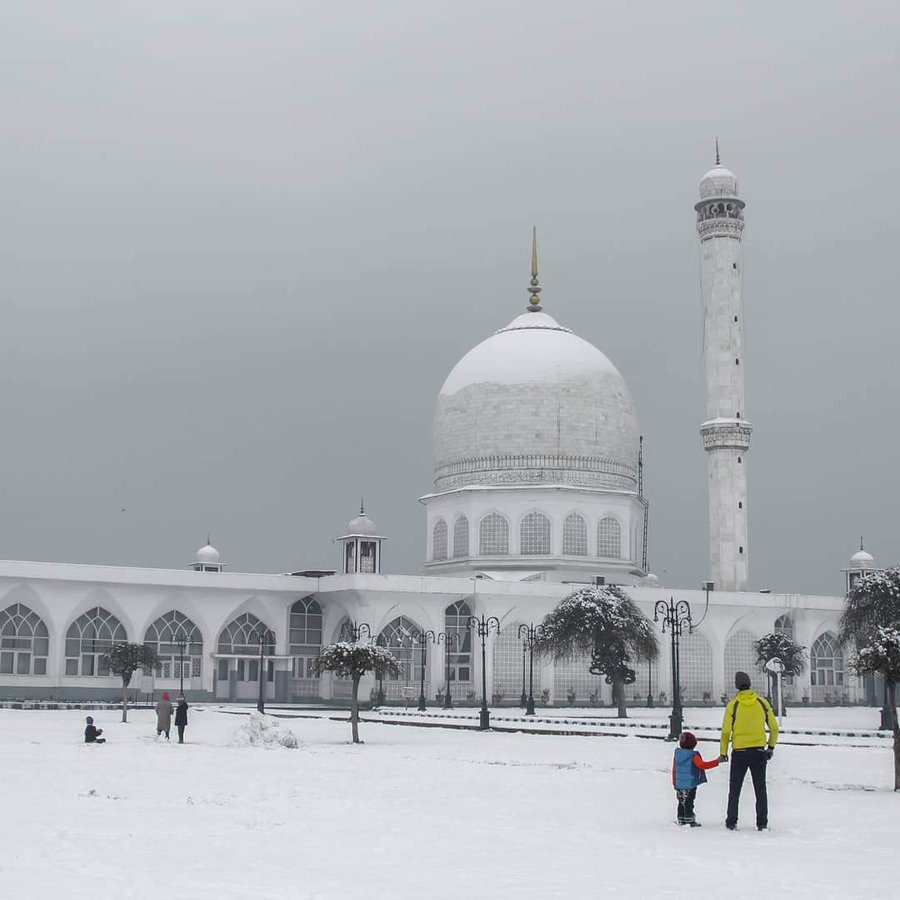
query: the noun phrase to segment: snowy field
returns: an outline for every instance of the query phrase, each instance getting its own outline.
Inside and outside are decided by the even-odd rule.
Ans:
[[[697,813],[705,828],[690,830],[674,825],[674,798],[669,776],[672,746],[655,740],[471,732],[362,723],[363,747],[349,744],[349,725],[325,719],[280,719],[301,741],[300,748],[249,746],[236,735],[248,718],[209,708],[193,709],[185,746],[156,742],[153,713],[133,710],[125,726],[114,711],[92,713],[110,742],[99,747],[81,744],[84,712],[0,710],[0,759],[3,775],[3,838],[0,859],[0,896],[51,898],[115,897],[156,898],[577,898],[852,898],[894,896],[900,797],[893,794],[890,743],[869,748],[784,746],[770,766],[770,832],[755,832],[749,777],[736,834],[722,827],[727,789],[727,766],[714,771],[698,796]],[[864,727],[877,710],[802,711],[833,728]],[[716,755],[714,744],[702,744],[704,756]]]

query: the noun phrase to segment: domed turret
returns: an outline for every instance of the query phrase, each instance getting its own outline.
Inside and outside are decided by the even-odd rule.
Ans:
[[[218,572],[223,570],[225,566],[221,561],[219,552],[212,546],[208,537],[207,543],[197,550],[195,557],[195,562],[191,564],[191,568],[196,571],[211,572]]]
[[[861,537],[859,550],[851,556],[848,566],[844,570],[846,578],[846,591],[850,591],[862,577],[876,570],[875,561],[874,557],[864,549],[863,538]]]
[[[359,514],[348,522],[347,532],[338,539],[342,545],[342,570],[344,574],[382,574],[382,544],[385,538],[378,534],[375,524],[365,513],[363,500],[361,501]]]

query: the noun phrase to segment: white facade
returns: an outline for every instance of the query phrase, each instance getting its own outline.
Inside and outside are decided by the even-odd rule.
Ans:
[[[741,304],[743,203],[738,197],[738,185],[734,175],[717,162],[717,166],[700,181],[700,202],[696,204],[697,228],[701,244],[701,274],[704,320],[704,351],[707,393],[706,419],[700,429],[708,464],[709,504],[710,576],[718,589],[743,591],[749,588],[749,545],[747,483],[747,456],[752,428],[747,420],[744,394],[743,313]]]

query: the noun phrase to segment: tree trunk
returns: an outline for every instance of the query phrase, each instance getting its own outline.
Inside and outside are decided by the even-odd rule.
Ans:
[[[612,691],[613,701],[617,706],[617,716],[620,718],[627,718],[627,713],[625,691],[625,686],[622,680],[618,678],[612,678]]]
[[[123,676],[122,703],[122,722],[127,724],[127,697],[128,681]]]
[[[887,701],[889,706],[891,718],[893,737],[893,748],[894,764],[895,792],[900,792],[900,725],[898,725],[898,714],[896,705],[895,690],[895,684],[891,681],[887,679],[885,683],[886,687]]]
[[[358,691],[361,676],[354,674],[352,684],[351,707],[350,717],[352,734],[352,740],[354,744],[360,743],[358,729],[359,712]]]

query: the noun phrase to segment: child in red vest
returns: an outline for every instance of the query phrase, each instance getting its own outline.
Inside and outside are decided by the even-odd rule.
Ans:
[[[696,749],[697,739],[691,732],[681,733],[679,744],[674,753],[672,776],[678,802],[677,813],[678,824],[699,827],[701,823],[697,822],[694,813],[694,805],[697,787],[707,781],[705,771],[719,766],[719,758],[704,762],[701,755]]]

